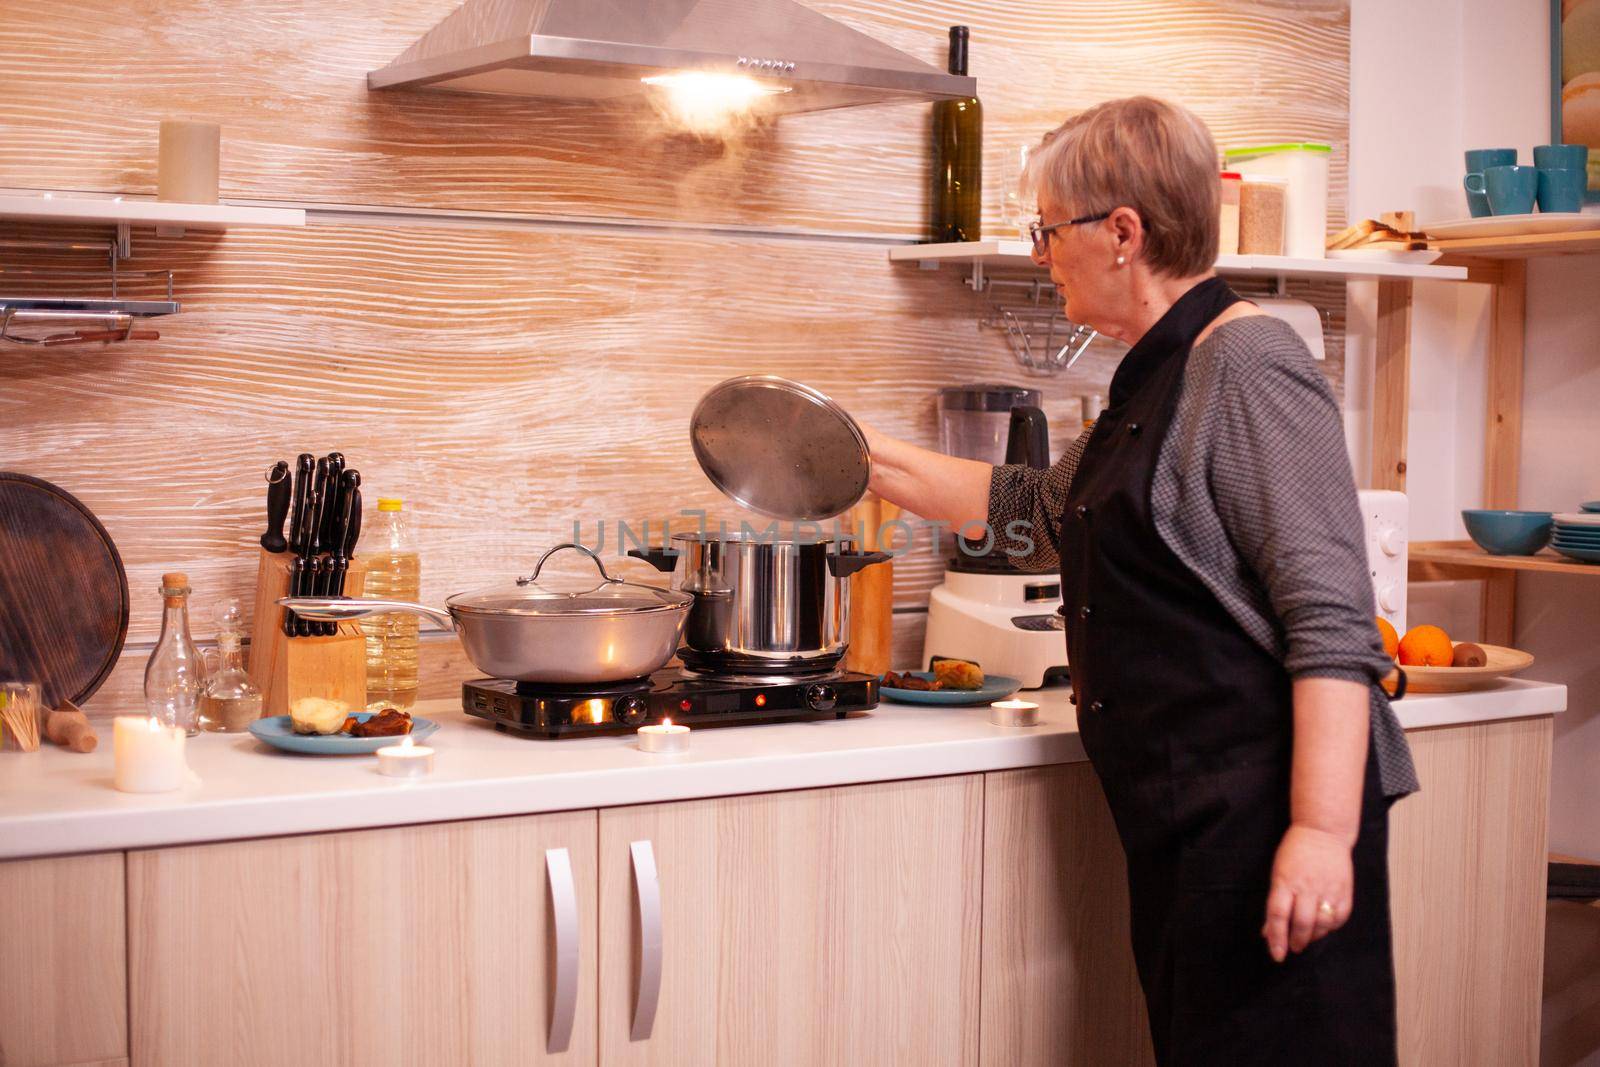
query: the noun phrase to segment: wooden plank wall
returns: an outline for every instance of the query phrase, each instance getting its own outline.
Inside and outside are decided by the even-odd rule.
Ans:
[[[0,465],[63,484],[101,517],[124,554],[135,599],[128,660],[95,704],[103,712],[130,698],[159,621],[158,574],[184,568],[192,576],[197,637],[209,638],[218,599],[249,594],[266,467],[299,451],[343,450],[364,472],[369,497],[400,492],[423,533],[425,600],[525,571],[534,555],[581,523],[668,518],[689,507],[739,520],[695,467],[686,442],[686,415],[706,387],[735,373],[772,372],[808,380],[881,428],[932,445],[934,390],[949,383],[1025,379],[957,271],[888,266],[883,243],[920,229],[927,108],[912,105],[796,116],[722,142],[668,133],[644,109],[421,92],[368,94],[363,79],[453,9],[453,0],[359,0],[328,6],[281,0],[8,0],[0,25],[1,187],[153,193],[157,122],[185,116],[224,124],[223,196],[306,203],[508,212],[534,221],[406,218],[165,238],[135,230],[135,268],[173,269],[185,314],[160,324],[163,339],[107,349],[0,350]],[[1329,222],[1343,222],[1348,99],[1348,9],[1344,0],[1167,0],[1111,6],[1088,2],[924,5],[905,0],[818,0],[810,5],[928,60],[939,61],[947,23],[969,22],[986,118],[988,229],[997,229],[1000,159],[1078,107],[1135,91],[1172,97],[1198,110],[1223,144],[1314,138],[1335,144]],[[1071,373],[1041,382],[1054,423],[1067,433],[1079,393],[1103,392],[1121,349],[1099,343]],[[925,548],[897,566],[897,604],[914,613],[939,575],[939,560]],[[1329,315],[1329,380],[1342,385],[1342,286],[1294,286]],[[60,236],[69,231],[0,223],[0,237]],[[898,644],[914,653],[921,619],[905,613]],[[0,268],[46,268],[58,262],[10,256]],[[699,225],[685,233],[617,222]],[[431,680],[448,692],[460,674]]]

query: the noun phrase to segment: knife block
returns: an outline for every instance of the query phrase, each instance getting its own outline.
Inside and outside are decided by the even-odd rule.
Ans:
[[[288,637],[281,631],[285,610],[276,601],[287,595],[294,558],[292,553],[270,553],[263,549],[259,555],[249,669],[252,682],[263,692],[263,715],[286,715],[293,700],[309,695],[344,702],[354,712],[366,709],[366,640],[355,623],[340,623],[335,636]],[[346,575],[345,595],[360,596],[364,585],[365,567],[360,559],[351,559]]]

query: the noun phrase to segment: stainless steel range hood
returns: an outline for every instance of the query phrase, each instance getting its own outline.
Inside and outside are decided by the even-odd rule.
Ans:
[[[421,88],[540,97],[612,99],[645,93],[642,78],[683,71],[749,75],[776,92],[767,98],[767,109],[778,112],[810,111],[869,104],[963,98],[976,95],[976,79],[950,74],[791,0],[468,0],[389,65],[368,75],[369,89]]]

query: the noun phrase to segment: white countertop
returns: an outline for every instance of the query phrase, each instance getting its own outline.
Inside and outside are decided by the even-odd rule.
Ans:
[[[873,711],[838,720],[694,730],[690,753],[670,757],[643,753],[631,736],[542,741],[502,734],[449,701],[420,703],[415,711],[442,724],[426,744],[437,750],[433,775],[410,782],[379,776],[374,756],[321,757],[284,754],[245,735],[204,734],[188,741],[188,762],[200,781],[176,793],[122,794],[113,788],[110,721],[99,722],[100,744],[94,754],[75,754],[46,743],[38,753],[0,752],[0,858],[112,850],[622,805],[979,772],[1079,761],[1085,758],[1066,688],[1019,694],[1041,704],[1041,726],[1022,730],[989,725],[986,707],[944,708],[884,703]],[[1479,693],[1409,697],[1396,705],[1404,726],[1416,728],[1552,714],[1566,708],[1565,686],[1513,680]]]

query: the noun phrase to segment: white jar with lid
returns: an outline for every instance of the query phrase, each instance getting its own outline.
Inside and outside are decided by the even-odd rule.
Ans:
[[[1277,177],[1287,180],[1284,255],[1297,258],[1324,258],[1327,237],[1327,187],[1331,147],[1325,144],[1311,143],[1287,143],[1229,149],[1224,154],[1226,170],[1240,173],[1247,177]]]

